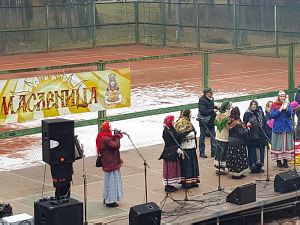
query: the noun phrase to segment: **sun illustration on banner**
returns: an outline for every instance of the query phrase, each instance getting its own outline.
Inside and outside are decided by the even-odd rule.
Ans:
[[[130,81],[130,72],[129,68],[111,70],[86,72],[67,74],[62,74],[25,78],[6,80],[0,80],[0,123],[21,122],[37,119],[77,113],[92,112],[107,109],[126,107],[130,106],[130,96],[131,92]]]

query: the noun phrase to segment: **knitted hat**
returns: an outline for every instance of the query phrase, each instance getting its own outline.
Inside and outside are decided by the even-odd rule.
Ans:
[[[203,89],[203,93],[206,94],[213,91],[212,90],[212,89],[208,87],[207,87]]]
[[[228,107],[229,107],[233,104],[228,100],[224,100],[221,104],[220,110],[218,110],[222,113],[224,113]]]
[[[285,91],[284,90],[280,90],[278,94],[278,96],[282,95],[286,95]]]
[[[174,125],[172,123],[174,120],[174,116],[172,115],[168,115],[170,116],[165,117],[164,122],[165,125],[170,128]]]

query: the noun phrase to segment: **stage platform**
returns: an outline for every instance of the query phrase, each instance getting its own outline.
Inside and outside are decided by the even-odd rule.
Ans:
[[[216,190],[218,185],[218,177],[213,166],[213,159],[209,157],[206,159],[199,158],[201,182],[198,188],[190,189],[186,195],[185,190],[178,186],[178,191],[171,195],[178,203],[168,198],[164,205],[160,204],[163,210],[161,224],[190,224],[218,218],[222,219],[225,215],[250,210],[268,210],[268,205],[270,205],[290,199],[295,200],[300,192],[295,192],[284,194],[274,193],[273,182],[257,181],[266,179],[266,172],[262,174],[249,174],[244,178],[240,180],[233,180],[227,175],[221,175],[221,187],[228,193],[218,192],[203,194],[205,193]],[[102,203],[103,173],[101,169],[95,167],[95,163],[96,157],[89,157],[85,158],[85,170],[87,178],[87,220],[88,224],[110,224],[117,225],[128,224],[129,207],[145,203],[144,168],[143,161],[133,149],[120,154],[125,162],[121,170],[123,179],[124,197],[117,208],[108,208]],[[24,169],[10,171],[0,172],[0,202],[9,203],[12,205],[14,214],[27,213],[34,216],[33,210],[34,202],[38,200],[42,197],[48,197],[53,196],[54,192],[51,178],[49,165],[43,165]],[[150,169],[147,170],[147,198],[148,202],[154,202],[159,205],[165,197],[164,187],[162,183],[162,161],[158,160],[164,145],[153,145],[139,149],[149,165]],[[256,183],[257,201],[243,205],[232,204],[225,201],[227,194],[237,187],[251,183]],[[83,187],[83,160],[77,160],[74,165],[73,185],[70,197],[83,201],[84,196]],[[276,174],[282,172],[287,171],[292,169],[277,168],[274,162],[270,161],[269,172],[272,181]],[[184,201],[187,194],[188,201]]]

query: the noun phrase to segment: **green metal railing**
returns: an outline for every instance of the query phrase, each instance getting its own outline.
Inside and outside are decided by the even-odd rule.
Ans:
[[[0,74],[4,74],[19,73],[35,71],[52,70],[81,67],[88,66],[86,67],[97,66],[97,70],[105,70],[106,65],[127,62],[136,62],[148,60],[180,57],[201,56],[202,58],[202,78],[203,82],[202,87],[207,87],[211,85],[210,80],[210,56],[214,54],[223,53],[231,53],[237,51],[239,52],[245,50],[268,48],[276,48],[276,45],[271,45],[267,46],[241,47],[234,49],[224,49],[208,51],[199,51],[155,56],[147,56],[143,57],[94,62],[82,64],[77,64],[47,67],[0,71]],[[80,127],[101,124],[104,120],[117,121],[142,117],[178,111],[187,107],[192,109],[198,107],[197,103],[190,104],[147,110],[138,112],[109,116],[107,116],[105,110],[98,112],[98,118],[86,120],[78,121],[75,122],[75,127]],[[281,47],[288,47],[289,52],[287,60],[288,68],[288,92],[292,98],[295,88],[295,43],[291,43],[289,44],[280,44]],[[0,132],[0,139],[16,137],[41,133],[41,127],[36,127],[34,128],[28,128],[19,130],[4,132]],[[273,91],[271,92],[254,94],[229,98],[226,98],[234,102],[276,96],[277,92]],[[222,101],[222,99],[218,99],[218,101]]]

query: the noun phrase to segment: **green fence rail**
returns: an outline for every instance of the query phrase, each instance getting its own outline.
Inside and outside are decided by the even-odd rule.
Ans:
[[[3,74],[19,73],[35,71],[52,70],[69,68],[97,66],[98,70],[104,70],[107,65],[128,62],[136,62],[148,60],[182,57],[198,56],[202,55],[202,87],[206,87],[212,85],[210,81],[210,56],[221,53],[232,53],[237,51],[240,52],[246,50],[267,48],[269,49],[273,49],[277,47],[277,45],[269,45],[267,46],[241,47],[234,49],[227,49],[207,51],[198,51],[182,53],[154,56],[149,56],[134,58],[122,59],[78,64],[56,66],[37,68],[33,68],[14,70],[0,71],[0,74],[5,75]],[[106,111],[99,111],[98,118],[80,121],[75,121],[75,127],[80,127],[94,125],[98,124],[105,120],[114,121],[126,120],[135,118],[179,111],[183,108],[197,108],[197,103],[193,103],[191,104],[181,105],[156,109],[152,109],[138,112],[109,116],[106,115]],[[288,85],[287,90],[291,98],[295,90],[295,43],[291,43],[289,44],[281,44],[278,46],[288,48],[289,52],[286,63],[288,66],[288,73],[286,78],[288,81]],[[41,133],[41,127],[36,127],[30,128],[4,132],[0,132],[0,139],[3,139]],[[272,91],[270,92],[253,94],[235,97],[227,98],[234,102],[243,101],[251,99],[256,99],[275,96],[278,92]],[[222,99],[218,99],[218,101],[222,101]]]

